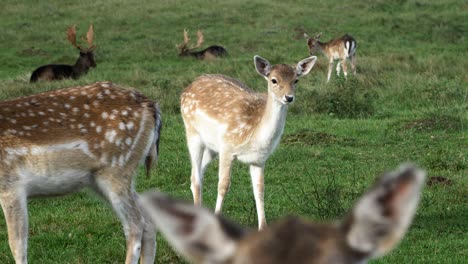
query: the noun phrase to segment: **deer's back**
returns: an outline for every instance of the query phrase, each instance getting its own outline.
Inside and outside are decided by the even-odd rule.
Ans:
[[[156,104],[136,91],[119,88],[111,83],[105,82],[82,87],[74,87],[6,101],[0,102],[0,150],[0,163],[6,158],[21,160],[25,157],[35,156],[40,159],[46,154],[53,160],[60,160],[60,156],[52,156],[56,154],[64,155],[62,159],[69,158],[72,163],[74,158],[81,157],[88,158],[100,166],[122,166],[133,159],[142,157],[133,157],[134,153],[143,153],[142,149],[147,147],[147,142],[140,140],[149,138],[156,125]]]
[[[73,67],[70,65],[55,64],[51,64],[49,65],[45,65],[38,68],[33,72],[31,76],[30,81],[33,82],[40,80],[48,80],[46,81],[54,80],[58,80],[75,77],[73,76],[73,72],[74,74]]]
[[[181,110],[186,124],[193,126],[204,126],[203,122],[198,122],[200,118],[208,117],[218,123],[226,127],[225,131],[235,131],[235,129],[240,127],[245,128],[245,133],[248,134],[260,120],[266,105],[266,94],[257,93],[249,88],[244,84],[236,79],[221,75],[202,75],[187,87],[181,96]]]
[[[200,52],[203,57],[203,59],[207,59],[220,57],[224,57],[228,55],[228,53],[226,49],[224,47],[216,45],[214,45],[205,49]]]

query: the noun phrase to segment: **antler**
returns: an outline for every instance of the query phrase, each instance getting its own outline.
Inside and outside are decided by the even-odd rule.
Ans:
[[[86,35],[88,45],[88,49],[91,50],[92,50],[97,46],[93,45],[94,33],[94,28],[92,24],[90,24],[88,31]]]
[[[184,42],[181,44],[176,44],[176,47],[181,50],[185,49],[187,47],[188,43],[190,40],[188,36],[188,32],[185,28],[183,34],[184,38]]]
[[[188,36],[188,32],[185,28],[184,30],[184,34],[183,32],[184,38],[184,45],[187,45],[190,40],[190,38]]]
[[[204,41],[204,37],[202,32],[203,31],[199,30],[197,32],[197,45],[192,49],[199,48],[201,46]]]
[[[68,27],[67,34],[68,41],[75,47],[79,49],[80,49],[80,45],[79,47],[76,43],[76,25],[73,25]]]
[[[188,37],[188,32],[185,28],[183,34],[184,38],[184,42],[181,44],[177,44],[176,47],[181,50],[185,49],[187,50],[191,50],[196,49],[200,47],[204,41],[204,37],[202,32],[199,29],[197,32],[197,42],[196,46],[189,48],[187,47],[190,40],[189,35]]]

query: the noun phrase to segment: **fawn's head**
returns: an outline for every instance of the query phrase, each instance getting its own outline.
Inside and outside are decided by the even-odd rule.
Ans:
[[[78,64],[85,67],[85,68],[96,67],[96,64],[94,58],[94,51],[97,45],[93,45],[94,33],[94,29],[92,24],[91,24],[86,35],[86,40],[88,44],[88,47],[83,47],[79,45],[77,45],[76,40],[76,25],[71,26],[68,28],[67,35],[69,42],[80,51],[80,56],[77,62],[77,64]]]
[[[188,32],[185,28],[183,34],[184,38],[184,42],[180,44],[177,44],[176,46],[178,50],[178,55],[181,56],[190,56],[192,51],[200,47],[204,41],[204,37],[202,32],[199,29],[197,32],[197,43],[195,46],[189,47],[190,38],[188,36]]]
[[[287,263],[310,264],[343,264],[366,263],[367,260],[384,255],[398,244],[408,228],[415,213],[422,187],[424,183],[425,172],[412,166],[404,165],[393,172],[383,175],[356,204],[344,221],[337,224],[319,224],[293,217],[284,219],[259,232],[250,232],[204,208],[172,199],[158,192],[145,193],[142,197],[142,204],[170,244],[185,257],[195,263],[216,264],[242,263],[247,264],[272,264]]]
[[[304,33],[304,36],[307,41],[307,43],[309,50],[310,55],[316,54],[319,51],[320,47],[318,41],[319,43],[320,36],[321,38],[322,33],[317,34],[315,37],[311,38],[309,37],[307,33]]]
[[[307,75],[315,64],[317,57],[313,56],[300,61],[295,68],[285,64],[280,64],[272,66],[270,64],[267,60],[257,55],[254,57],[254,61],[257,72],[265,78],[268,82],[268,93],[277,101],[283,104],[290,104],[294,99],[296,86],[299,77]]]

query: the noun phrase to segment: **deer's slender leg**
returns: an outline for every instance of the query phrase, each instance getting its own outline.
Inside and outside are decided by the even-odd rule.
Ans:
[[[212,160],[217,156],[217,153],[207,148],[206,147],[203,153],[203,156],[201,166],[201,173],[203,176],[205,172],[207,167]]]
[[[258,218],[258,226],[259,230],[266,228],[266,220],[264,208],[264,166],[250,165],[250,172],[252,183],[256,205],[257,214]]]
[[[330,80],[333,66],[333,60],[332,58],[329,62],[328,72],[327,77],[327,82],[331,81]]]
[[[144,220],[137,201],[138,197],[131,187],[131,176],[125,177],[121,177],[119,183],[113,182],[116,180],[109,175],[119,173],[118,171],[112,171],[110,172],[102,173],[96,177],[96,185],[99,192],[109,201],[117,215],[121,221],[125,234],[127,247],[126,264],[137,264],[140,256],[144,226]],[[129,181],[125,183],[124,178]]]
[[[0,203],[2,207],[6,222],[8,231],[9,246],[10,246],[16,264],[27,264],[28,225],[27,202],[26,194],[20,194],[16,192],[12,192],[10,193],[2,193],[0,196]]]
[[[341,68],[340,67],[340,63],[338,62],[336,66],[336,73],[338,77],[340,74]]]
[[[191,189],[193,196],[195,206],[196,205],[201,205],[202,201],[202,192],[203,174],[201,165],[203,157],[203,153],[205,148],[199,136],[192,136],[187,138],[187,142],[190,155],[192,168],[191,171]]]
[[[143,230],[141,250],[140,259],[140,264],[153,264],[155,260],[156,252],[156,227],[151,218],[149,214],[146,212],[144,207],[139,204],[144,220],[144,225]]]
[[[219,175],[218,188],[218,192],[215,211],[217,214],[221,213],[223,203],[226,193],[227,193],[230,186],[231,180],[231,169],[233,161],[233,157],[229,155],[227,155],[220,153],[219,158]]]
[[[356,56],[354,53],[352,57],[351,55],[350,62],[351,60],[351,66],[353,73],[353,75],[356,75]]]
[[[347,68],[346,59],[343,59],[339,62],[337,62],[342,64],[342,65],[345,78],[346,80],[347,76]]]

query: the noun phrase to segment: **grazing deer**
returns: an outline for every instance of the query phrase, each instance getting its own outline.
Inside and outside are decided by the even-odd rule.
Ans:
[[[328,58],[329,62],[327,78],[327,82],[330,80],[333,64],[335,60],[340,60],[336,66],[336,70],[338,77],[340,74],[340,65],[342,65],[345,78],[347,77],[347,68],[346,61],[349,57],[351,64],[352,70],[354,75],[356,75],[356,53],[357,43],[355,39],[347,34],[339,38],[334,39],[328,42],[321,42],[319,41],[321,33],[317,35],[313,38],[311,38],[304,32],[304,37],[306,38],[308,47],[309,49],[310,55],[314,55],[318,51],[320,51]]]
[[[158,228],[173,247],[187,259],[194,263],[215,264],[276,264],[285,263],[308,264],[362,264],[371,259],[383,256],[396,246],[405,234],[415,213],[424,181],[425,172],[410,166],[404,166],[393,172],[383,175],[360,199],[348,215],[339,223],[331,224],[310,222],[296,217],[285,218],[259,232],[250,232],[219,216],[214,215],[206,209],[171,199],[160,193],[149,192],[142,195],[142,203]]]
[[[314,55],[301,61],[294,67],[283,64],[272,66],[267,60],[255,55],[254,61],[257,72],[268,81],[268,93],[263,94],[254,92],[238,80],[222,75],[203,75],[199,77],[185,89],[181,96],[181,111],[186,130],[186,136],[192,164],[191,181],[191,188],[195,204],[200,206],[202,199],[202,182],[205,169],[208,163],[219,153],[219,174],[218,193],[215,212],[220,214],[223,201],[230,184],[230,177],[232,162],[237,159],[250,165],[250,171],[258,217],[259,229],[265,228],[266,224],[264,209],[264,166],[268,157],[277,146],[284,128],[288,105],[293,101],[298,78],[309,73],[317,59]]]
[[[183,56],[187,57],[189,56],[194,57],[201,60],[206,60],[215,58],[220,57],[224,57],[228,55],[227,51],[223,46],[214,45],[200,51],[193,51],[196,49],[200,48],[204,41],[204,37],[202,32],[198,29],[197,36],[197,42],[196,46],[189,48],[188,45],[190,40],[188,36],[188,31],[184,29],[184,42],[181,44],[175,45],[179,51],[179,56]]]
[[[72,45],[78,49],[80,53],[78,59],[74,65],[51,64],[42,66],[36,69],[31,75],[30,82],[35,82],[39,80],[44,80],[48,81],[55,80],[59,80],[68,78],[77,79],[81,76],[87,74],[88,70],[92,67],[97,67],[94,58],[94,51],[96,47],[93,43],[94,34],[93,25],[90,26],[86,35],[87,42],[88,44],[88,48],[83,48],[76,44],[76,26],[74,25],[68,28],[67,35],[69,41]]]
[[[109,201],[123,225],[127,243],[126,264],[137,263],[141,252],[141,263],[153,263],[155,255],[155,228],[140,209],[138,195],[134,190],[133,177],[139,162],[145,159],[157,159],[161,121],[161,114],[157,104],[136,91],[123,89],[109,82],[101,82],[86,86],[74,87],[0,102],[0,202],[6,219],[10,248],[17,264],[27,263],[28,212],[27,207],[27,199],[31,197],[61,195],[78,191],[84,187],[90,187]]]

